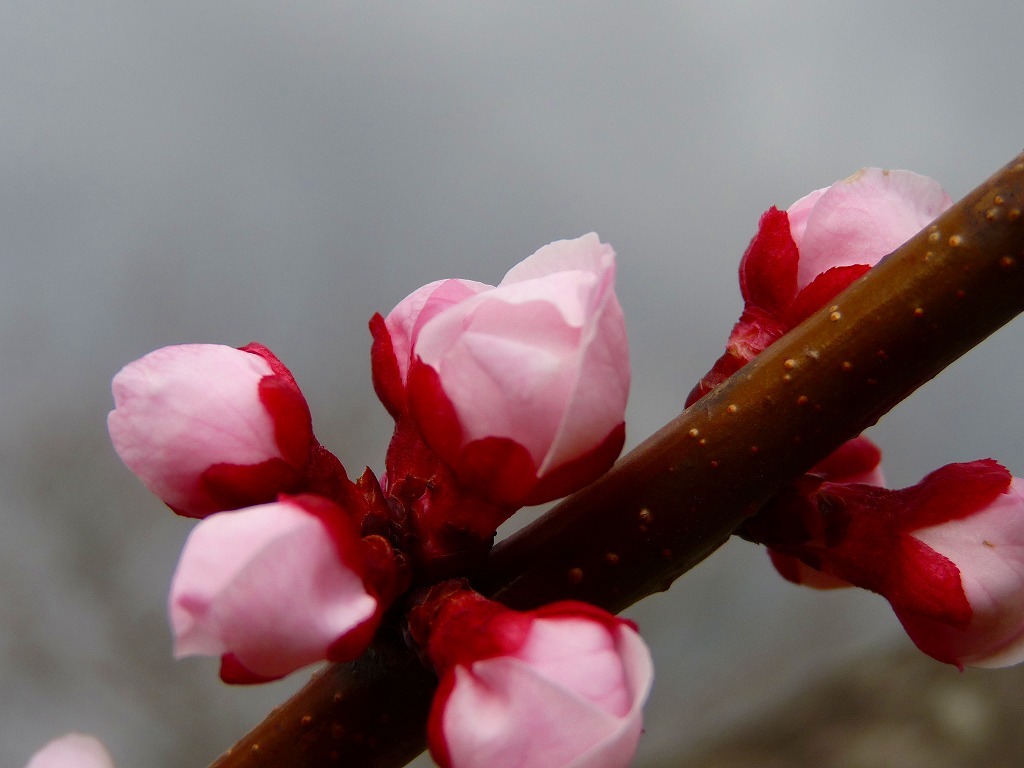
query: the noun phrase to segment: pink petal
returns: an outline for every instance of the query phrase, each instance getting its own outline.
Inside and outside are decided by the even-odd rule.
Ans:
[[[108,427],[114,447],[124,462],[154,494],[176,509],[198,516],[221,508],[202,485],[202,473],[215,464],[253,465],[284,457],[276,439],[274,421],[260,397],[260,381],[273,374],[270,366],[262,357],[221,345],[194,344],[161,348],[124,367],[113,379],[114,410],[108,415]]]
[[[492,286],[472,281],[457,279],[447,279],[433,282],[418,289],[404,299],[388,314],[385,323],[390,335],[392,345],[402,381],[406,380],[413,347],[423,325],[446,309],[462,302],[471,296],[493,287]]]
[[[454,768],[535,766],[539,768],[572,767],[627,766],[634,755],[642,726],[641,706],[648,693],[652,675],[649,654],[636,632],[623,625],[618,643],[610,643],[604,627],[582,628],[586,620],[549,620],[561,624],[568,637],[559,638],[557,628],[542,626],[519,654],[537,658],[490,658],[455,670],[455,685],[444,707],[443,726],[449,757]],[[579,663],[582,658],[571,655],[574,648],[584,654],[580,669],[566,669],[567,662]],[[610,702],[618,715],[602,705]]]
[[[791,232],[799,250],[798,287],[803,288],[818,275],[833,267],[859,264],[871,266],[926,226],[952,203],[951,199],[934,180],[908,171],[866,168],[824,190],[819,190],[798,201],[790,210]]]
[[[829,188],[825,187],[811,192],[794,202],[787,210],[791,236],[798,246],[803,240],[808,221],[816,205]]]
[[[543,461],[553,440],[575,381],[576,349],[579,343],[580,329],[566,325],[556,306],[539,301],[527,306],[510,305],[500,300],[477,297],[464,313],[441,316],[423,330],[416,352],[422,361],[438,372],[443,388],[454,406],[466,442],[491,437],[508,437],[525,446],[538,466]]]
[[[232,654],[248,671],[265,678],[280,677],[303,666],[328,658],[329,648],[347,634],[376,618],[378,602],[367,590],[360,575],[362,564],[343,560],[341,554],[352,546],[350,541],[339,548],[338,536],[357,539],[353,524],[345,521],[344,512],[335,506],[336,519],[328,522],[306,508],[299,498],[210,516],[195,528],[186,543],[171,585],[170,610],[176,656]]]
[[[92,736],[78,733],[70,733],[51,742],[33,755],[25,768],[114,768],[113,760],[101,742]]]
[[[534,620],[525,643],[515,653],[516,657],[526,662],[540,675],[555,684],[598,705],[603,710],[619,717],[624,716],[631,708],[632,700],[618,652],[616,638],[604,625],[582,618],[566,617]]]
[[[628,344],[623,313],[614,292],[614,263],[601,273],[599,281],[592,292],[581,339],[572,390],[556,434],[540,468],[542,475],[570,461],[588,449],[599,444],[622,420],[627,403],[631,377]],[[608,467],[601,467],[595,474],[605,471]]]
[[[610,245],[601,243],[598,235],[592,232],[578,238],[555,241],[541,248],[508,271],[499,285],[504,286],[514,283],[541,278],[559,272],[578,271],[599,274],[607,270],[614,259],[614,252]]]

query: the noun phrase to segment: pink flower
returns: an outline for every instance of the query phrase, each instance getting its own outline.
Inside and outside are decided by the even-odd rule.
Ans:
[[[70,733],[49,743],[33,755],[25,768],[114,768],[113,760],[103,745],[94,737],[78,733]]]
[[[516,612],[474,595],[460,594],[442,608],[431,629],[428,653],[442,676],[427,726],[431,755],[445,768],[553,768],[564,766],[583,768],[627,766],[633,757],[642,728],[642,706],[648,696],[653,676],[650,654],[632,624],[584,603],[560,602],[527,613]]]
[[[222,656],[221,677],[227,682],[246,683],[273,680],[318,660],[349,661],[361,653],[371,640],[385,606],[370,582],[369,553],[347,512],[327,499],[311,496],[284,497],[279,502],[211,515],[199,523],[189,536],[173,578],[169,603],[176,658],[197,654]]]
[[[953,203],[935,181],[908,171],[867,168],[827,188],[816,190],[793,204],[785,213],[772,207],[762,216],[758,230],[740,264],[740,285],[744,303],[744,311],[729,339],[725,353],[689,395],[687,406],[715,388],[764,349],[823,306],[884,257],[917,233]]]
[[[411,418],[431,449],[454,470],[460,481],[485,497],[503,504],[538,503],[562,496],[592,481],[613,463],[624,441],[624,415],[630,376],[624,318],[614,292],[614,252],[592,233],[576,240],[552,242],[509,271],[498,287],[462,280],[448,280],[430,284],[410,295],[383,320],[378,316],[370,323],[374,334],[373,366],[375,389],[396,420]]]
[[[770,503],[744,526],[744,536],[771,546],[775,563],[787,579],[812,586],[835,586],[848,583],[875,591],[887,598],[915,645],[935,659],[960,666],[1006,666],[1024,661],[1024,484],[991,459],[944,466],[911,488],[895,491],[864,485],[826,482],[808,477]]]
[[[218,511],[271,501],[280,493],[312,489],[309,477],[328,463],[335,474],[342,471],[336,459],[315,443],[307,404],[290,372],[268,349],[253,343],[240,350],[220,345],[194,344],[161,348],[124,367],[113,379],[114,410],[108,415],[108,427],[114,447],[124,462],[151,491],[179,514],[199,518]]]

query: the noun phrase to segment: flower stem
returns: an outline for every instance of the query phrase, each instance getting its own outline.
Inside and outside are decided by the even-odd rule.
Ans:
[[[779,489],[867,427],[946,366],[1024,310],[1024,152],[818,312],[619,461],[610,472],[495,548],[475,587],[514,608],[528,608],[559,599],[582,599],[616,612],[667,586],[721,545],[742,522]],[[329,667],[214,764],[214,768],[281,765],[305,768],[338,765],[382,768],[402,765],[422,748],[433,679],[393,635],[378,640],[366,656],[348,665]]]

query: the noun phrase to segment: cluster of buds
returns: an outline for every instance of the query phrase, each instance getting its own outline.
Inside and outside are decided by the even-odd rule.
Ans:
[[[178,514],[200,520],[188,538],[172,582],[170,609],[176,656],[203,654],[221,656],[221,677],[227,682],[261,682],[276,679],[308,664],[325,659],[344,661],[356,658],[369,643],[388,604],[408,581],[406,561],[380,537],[361,537],[360,525],[379,502],[372,493],[349,480],[340,462],[313,437],[309,408],[290,371],[266,348],[253,343],[239,350],[218,345],[194,344],[159,349],[126,366],[113,380],[115,407],[107,421],[114,448],[145,485]]]
[[[467,589],[430,588],[450,577],[469,577],[488,553],[499,525],[522,506],[552,500],[584,486],[608,470],[622,448],[630,372],[623,314],[614,291],[615,263],[613,251],[593,234],[549,244],[513,268],[497,286],[456,279],[435,282],[414,292],[386,316],[371,319],[373,387],[396,423],[380,478],[369,469],[351,481],[339,460],[315,439],[308,405],[291,373],[268,349],[255,343],[238,349],[216,345],[187,345],[160,349],[126,366],[113,380],[115,407],[107,420],[115,450],[146,486],[178,514],[200,520],[188,538],[172,581],[169,609],[177,656],[220,656],[220,676],[229,683],[272,681],[316,661],[351,661],[366,649],[383,622],[389,622],[417,644],[442,678],[488,680],[486,687],[444,683],[435,706],[440,724],[431,731],[431,749],[446,766],[491,766],[503,748],[533,740],[538,722],[546,722],[551,766],[566,765],[585,753],[610,755],[602,764],[626,765],[635,750],[652,673],[648,652],[632,626],[590,605],[561,603],[526,615],[507,610]],[[498,739],[493,708],[480,709],[471,698],[487,695],[510,704]],[[581,718],[587,723],[570,734],[564,726]]]
[[[536,766],[626,766],[642,733],[641,710],[653,680],[650,656],[634,625],[584,603],[561,602],[520,613],[473,592],[470,581],[491,547],[497,527],[523,505],[548,501],[579,489],[606,471],[621,451],[630,374],[623,316],[614,292],[614,253],[593,234],[546,246],[511,270],[496,287],[458,278],[428,284],[370,323],[373,385],[396,425],[380,477],[368,469],[351,481],[338,459],[315,439],[308,406],[291,373],[265,346],[186,345],[158,350],[125,367],[114,379],[109,431],[118,454],[149,488],[179,515],[199,519],[185,546],[171,587],[170,612],[176,655],[218,655],[222,679],[239,684],[272,680],[319,660],[349,661],[363,653],[382,624],[400,631],[440,679],[427,729],[432,755],[445,768]],[[862,436],[843,445],[750,518],[738,533],[767,546],[774,565],[790,581],[817,587],[860,586],[886,596],[915,644],[939,660],[958,665],[1007,665],[1024,660],[1024,484],[992,460],[946,466],[904,491],[885,489],[878,447]],[[951,204],[936,182],[908,172],[867,169],[796,201],[787,211],[767,210],[739,268],[744,308],[722,356],[688,396],[690,406],[831,299]],[[109,756],[87,737],[72,735],[39,752],[30,768],[56,768],[78,749],[83,765],[110,766]]]
[[[853,585],[872,590],[887,598],[911,639],[920,649],[938,660],[960,666],[1006,666],[1024,661],[1024,507],[1022,482],[992,460],[950,465],[936,470],[915,486],[901,490],[884,489],[880,450],[862,435],[844,445],[766,505],[739,531],[744,537],[767,545],[774,566],[789,581],[823,589]],[[832,298],[952,204],[937,182],[910,172],[869,168],[799,199],[785,212],[769,208],[740,264],[740,287],[746,305],[721,358],[692,391],[686,404],[697,401],[798,323],[831,302]]]

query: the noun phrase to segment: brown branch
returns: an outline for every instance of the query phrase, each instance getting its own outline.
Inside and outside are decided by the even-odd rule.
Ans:
[[[1024,157],[1023,153],[849,288],[827,307],[770,347],[760,357],[624,457],[609,473],[497,547],[477,586],[511,606],[530,607],[561,598],[583,599],[617,611],[663,588],[722,544],[739,524],[775,492],[848,439],[863,431],[910,393],[1024,309]],[[284,765],[306,768],[337,765],[384,768],[402,765],[424,747],[423,728],[433,681],[395,637],[387,637],[354,664],[329,667],[214,764],[214,768]]]

